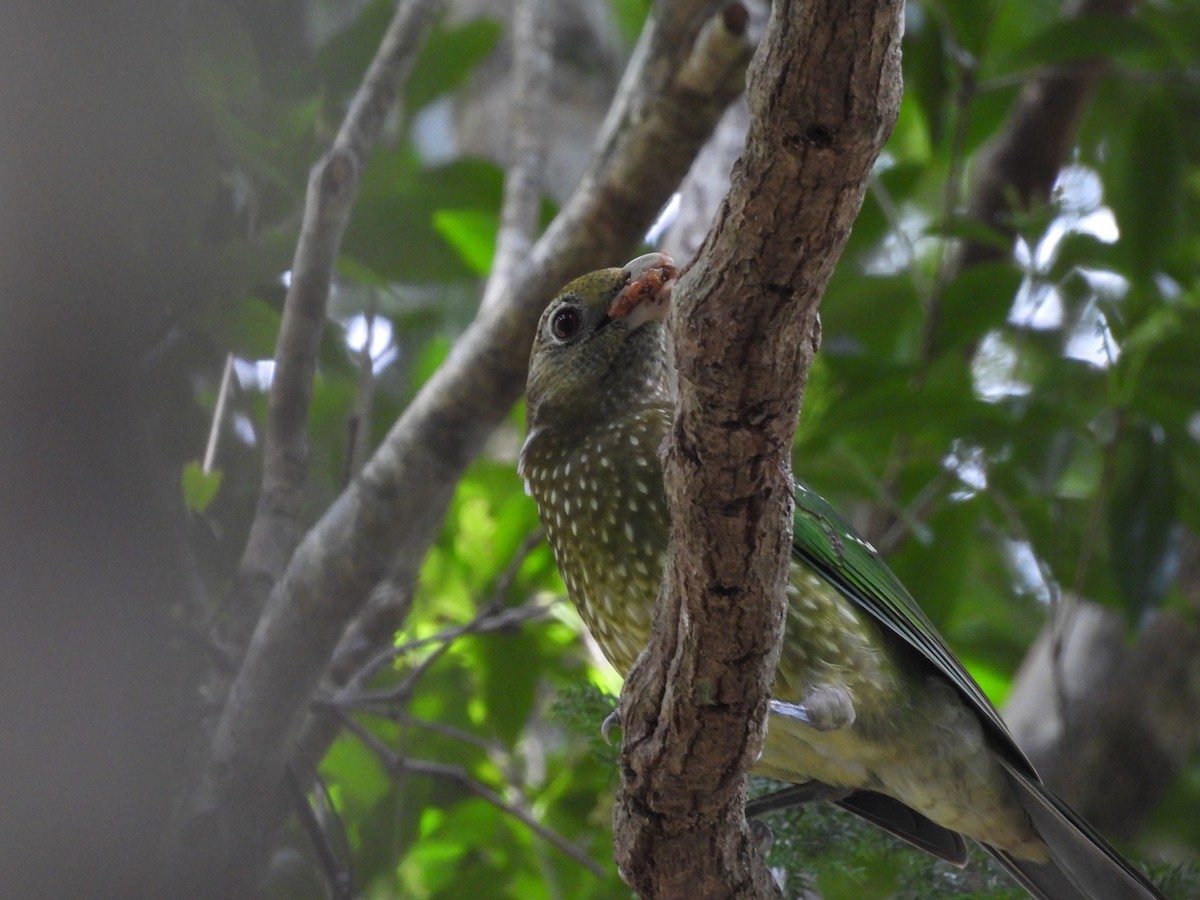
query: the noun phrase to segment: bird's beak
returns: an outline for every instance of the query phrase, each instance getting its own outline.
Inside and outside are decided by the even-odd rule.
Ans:
[[[678,272],[670,256],[664,253],[657,252],[644,255],[628,263],[624,268],[628,280],[609,308],[607,317],[624,321],[630,333],[649,320],[663,320],[669,315],[671,290]]]

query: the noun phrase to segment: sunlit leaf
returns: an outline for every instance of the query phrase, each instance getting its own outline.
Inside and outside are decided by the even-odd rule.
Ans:
[[[481,275],[489,271],[494,254],[496,235],[499,222],[497,214],[473,209],[443,209],[435,211],[433,218],[434,228],[458,253],[471,270]]]
[[[524,630],[510,635],[493,635],[481,643],[484,697],[489,714],[489,729],[507,743],[514,743],[526,725],[533,708],[536,689],[542,677],[542,660],[536,639]]]
[[[421,48],[405,88],[405,94],[409,107],[414,110],[427,104],[437,97],[455,88],[493,48],[502,32],[501,23],[486,19],[477,19],[452,27],[438,26]]]
[[[222,482],[223,472],[218,469],[205,472],[197,459],[186,463],[182,471],[181,480],[184,502],[187,509],[195,513],[203,513],[215,498]]]
[[[641,32],[650,8],[650,0],[609,0],[612,13],[622,37],[628,44],[632,44]]]
[[[473,210],[480,216],[498,215],[504,175],[494,165],[477,160],[463,160],[430,168],[423,165],[411,150],[374,153],[364,173],[360,198],[346,236],[344,250],[387,280],[444,282],[474,276],[478,272],[465,263],[457,250],[434,228],[434,214],[439,210]]]
[[[322,761],[322,774],[337,786],[346,803],[353,805],[358,810],[365,810],[377,804],[392,787],[392,780],[383,769],[377,756],[355,737],[343,735],[332,745]]]

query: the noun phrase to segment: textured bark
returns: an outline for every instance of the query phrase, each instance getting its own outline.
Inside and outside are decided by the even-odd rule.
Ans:
[[[693,266],[679,282],[673,322],[681,392],[677,420],[666,454],[667,491],[672,513],[671,552],[652,642],[626,682],[621,708],[625,728],[621,795],[616,813],[616,853],[623,875],[642,897],[777,897],[777,890],[754,847],[743,814],[744,774],[761,750],[768,696],[781,636],[790,545],[792,491],[789,458],[804,379],[817,342],[816,308],[860,206],[871,167],[894,123],[900,96],[901,2],[827,2],[776,4],[747,90],[752,120],[745,153],[734,171],[733,188]]]

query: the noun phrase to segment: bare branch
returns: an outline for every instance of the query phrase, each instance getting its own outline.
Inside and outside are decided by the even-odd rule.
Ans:
[[[333,701],[339,704],[364,703],[384,703],[393,704],[407,701],[411,696],[417,682],[451,647],[455,641],[465,636],[512,630],[525,622],[543,617],[553,604],[529,604],[521,607],[483,613],[464,625],[449,629],[429,638],[415,640],[382,652],[369,662],[347,687],[337,692]],[[368,691],[363,686],[367,680],[397,658],[414,650],[431,644],[436,645],[435,650],[417,664],[401,683],[395,687],[379,691]]]
[[[902,2],[776,2],[747,92],[752,119],[746,149],[734,172],[731,191],[692,267],[680,280],[673,319],[681,396],[664,468],[671,515],[671,552],[650,647],[633,668],[622,695],[622,788],[617,810],[617,859],[623,875],[642,897],[778,897],[778,891],[755,849],[743,814],[746,771],[759,754],[783,621],[790,543],[792,488],[789,460],[802,387],[816,343],[816,307],[862,201],[872,166],[895,120],[899,103]]]
[[[510,149],[511,157],[505,183],[500,222],[492,268],[481,302],[482,309],[494,305],[510,288],[519,269],[525,262],[537,230],[547,131],[548,88],[552,70],[548,0],[518,0],[513,21],[514,69],[511,118]]]
[[[289,789],[302,826],[308,836],[326,883],[329,897],[333,900],[348,900],[356,895],[352,874],[341,865],[329,841],[321,823],[310,804],[298,777],[289,772]]]
[[[307,422],[318,348],[325,321],[333,270],[367,159],[438,8],[439,0],[408,0],[400,4],[329,151],[311,170],[300,237],[294,257],[276,350],[264,442],[264,468],[260,497],[239,569],[234,612],[234,641],[242,643],[266,597],[280,577],[303,531],[302,512],[308,457]]]

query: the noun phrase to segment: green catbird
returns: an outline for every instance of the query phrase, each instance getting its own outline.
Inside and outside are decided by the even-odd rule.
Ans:
[[[1040,780],[992,705],[879,555],[816,493],[798,482],[785,632],[774,682],[764,752],[751,771],[792,784],[799,798],[827,799],[937,856],[959,865],[966,861],[965,834],[985,846],[1033,896],[1049,898],[1155,898],[1163,896]],[[667,255],[656,253],[575,279],[546,307],[535,336],[528,376],[528,434],[520,456],[520,472],[538,508],[564,582],[588,629],[610,662],[625,675],[648,642],[667,544],[668,520],[659,450],[669,432],[673,410],[665,325],[676,271]]]

